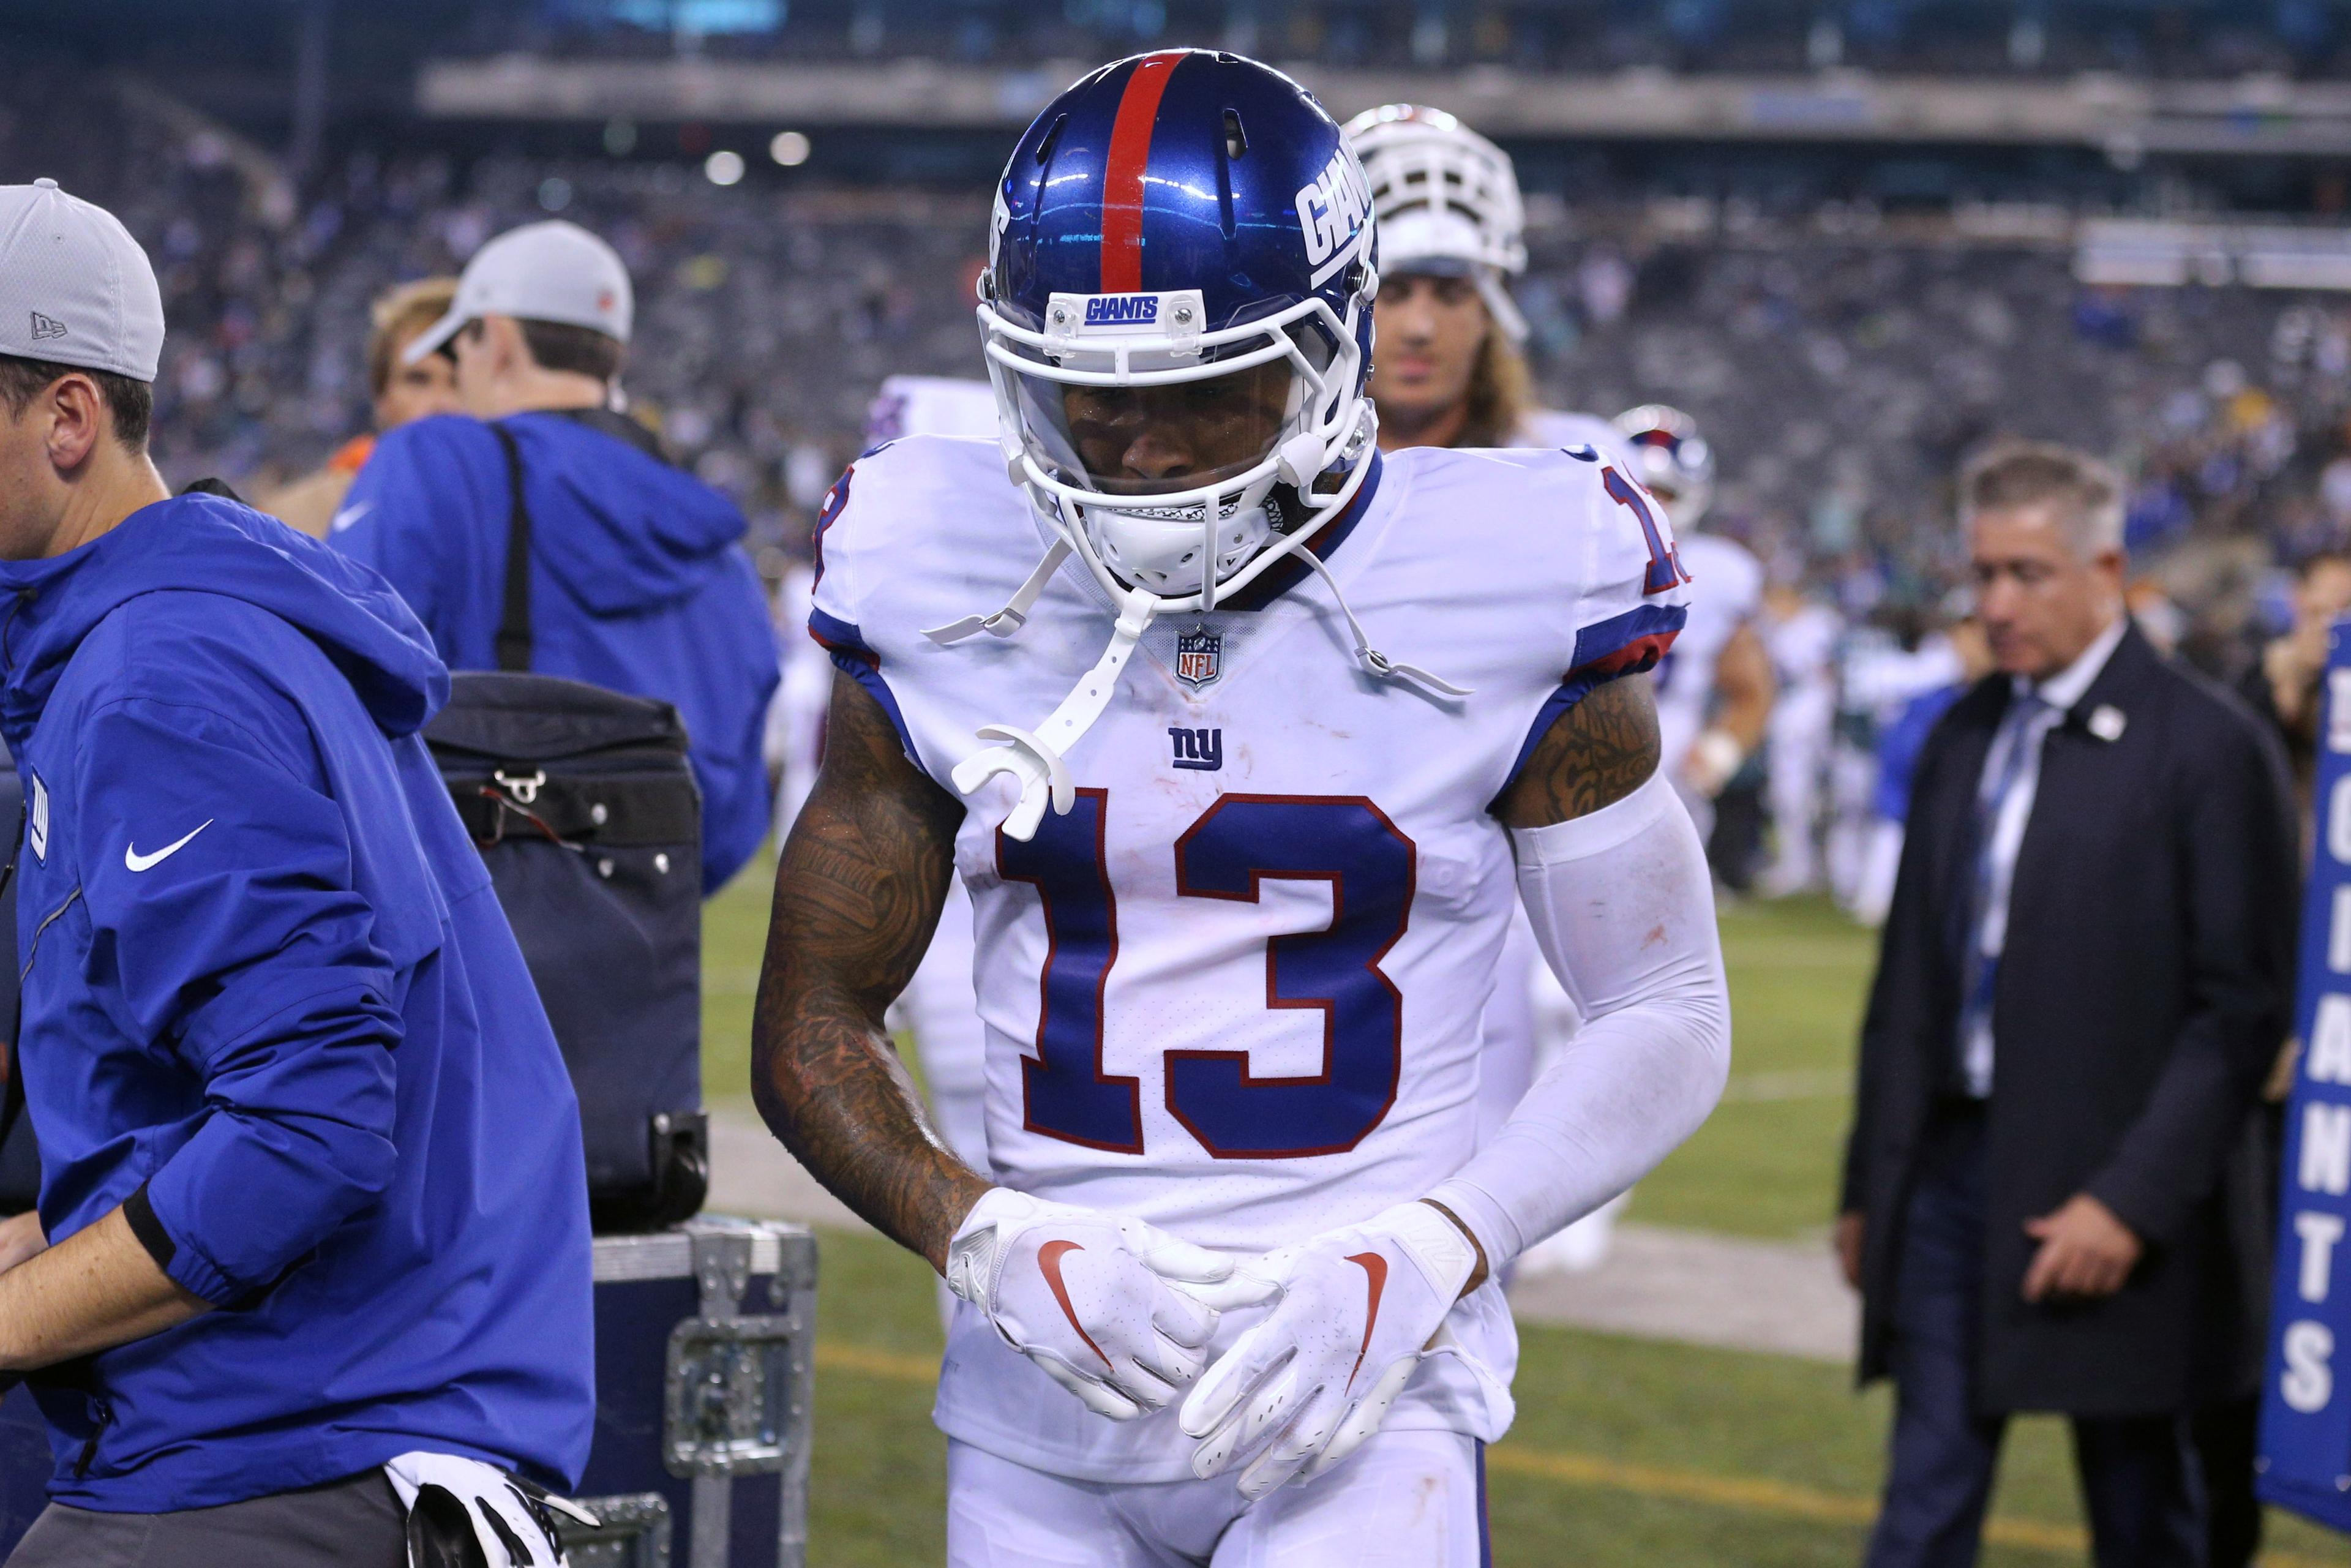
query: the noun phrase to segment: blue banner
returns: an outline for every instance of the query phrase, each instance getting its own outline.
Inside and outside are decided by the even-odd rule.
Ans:
[[[2316,785],[2316,842],[2306,894],[2299,953],[2294,1030],[2301,1047],[2287,1111],[2268,1357],[2260,1435],[2259,1490],[2263,1499],[2338,1529],[2351,1530],[2351,1249],[2344,1246],[2351,1221],[2351,637],[2349,622],[2337,623],[2331,639]]]

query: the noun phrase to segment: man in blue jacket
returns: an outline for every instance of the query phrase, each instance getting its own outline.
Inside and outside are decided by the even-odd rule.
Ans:
[[[589,1226],[578,1114],[560,1057],[503,915],[417,732],[447,693],[447,674],[417,620],[377,575],[226,497],[168,495],[144,449],[163,320],[152,271],[120,224],[48,183],[0,188],[0,727],[21,771],[27,810],[14,864],[24,999],[15,1061],[43,1155],[38,1223],[10,1221],[0,1270],[0,1375],[32,1385],[57,1462],[47,1509],[11,1564],[401,1568],[410,1513],[478,1497],[544,1564],[549,1524],[527,1486],[569,1487],[587,1458],[593,1415]]]
[[[383,436],[334,520],[329,542],[380,571],[408,599],[453,669],[529,669],[674,704],[684,721],[704,810],[703,887],[713,893],[751,857],[767,829],[771,804],[761,745],[766,711],[778,679],[778,653],[764,595],[742,543],[746,521],[730,499],[665,461],[650,432],[612,407],[633,311],[629,277],[612,248],[576,225],[554,221],[526,225],[490,241],[466,266],[450,311],[404,351],[411,361],[442,350],[455,355],[458,392],[471,414],[425,419]]]

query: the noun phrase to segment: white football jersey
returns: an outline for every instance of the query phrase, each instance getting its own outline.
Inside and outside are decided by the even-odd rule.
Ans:
[[[1690,580],[1687,624],[1655,676],[1662,755],[1668,769],[1677,769],[1709,718],[1718,659],[1736,631],[1751,622],[1761,609],[1763,574],[1752,553],[1736,541],[1706,532],[1680,535],[1677,547],[1682,567]]]
[[[1479,1025],[1517,895],[1509,834],[1488,811],[1555,716],[1599,681],[1653,664],[1680,630],[1685,595],[1661,508],[1624,474],[1567,453],[1417,450],[1379,461],[1348,515],[1322,536],[1324,558],[1376,644],[1474,693],[1458,700],[1364,673],[1329,589],[1292,562],[1275,567],[1259,608],[1167,616],[1150,627],[1105,711],[1068,755],[1077,801],[1024,843],[999,833],[1018,789],[998,775],[969,800],[956,853],[975,911],[977,992],[987,1032],[987,1148],[996,1180],[1037,1196],[1136,1216],[1206,1246],[1239,1253],[1289,1244],[1425,1194],[1468,1160],[1477,1139]],[[935,644],[922,631],[1004,604],[1050,538],[989,441],[913,436],[861,458],[827,499],[811,627],[891,714],[914,762],[944,787],[990,723],[1034,727],[1095,664],[1112,633],[1111,601],[1075,561],[1064,564],[1016,635]],[[1172,1480],[1190,1474],[1174,1409],[1120,1425],[1086,1412],[965,1307],[951,1330],[935,1415],[950,1436],[1031,1467],[1105,1482]],[[1450,1321],[1462,1353],[1426,1361],[1386,1424],[1499,1437],[1509,1424],[1516,1342],[1499,1287],[1465,1301]],[[1221,1348],[1257,1314],[1232,1313],[1218,1333]]]

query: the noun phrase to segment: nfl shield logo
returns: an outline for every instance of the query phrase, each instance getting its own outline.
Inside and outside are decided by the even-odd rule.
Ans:
[[[1222,633],[1202,625],[1196,625],[1192,629],[1180,633],[1177,638],[1176,672],[1178,681],[1187,688],[1197,691],[1217,681],[1221,674]]]

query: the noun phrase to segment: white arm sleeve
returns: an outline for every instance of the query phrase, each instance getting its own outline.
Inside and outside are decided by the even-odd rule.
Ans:
[[[1492,1270],[1628,1188],[1695,1131],[1717,1103],[1727,1078],[1730,1041],[1729,1009],[1708,866],[1687,811],[1661,772],[1627,796],[1583,818],[1513,834],[1520,889],[1539,946],[1586,1021],[1548,1071],[1530,1088],[1510,1118],[1462,1169],[1428,1196],[1458,1215],[1482,1243]]]

